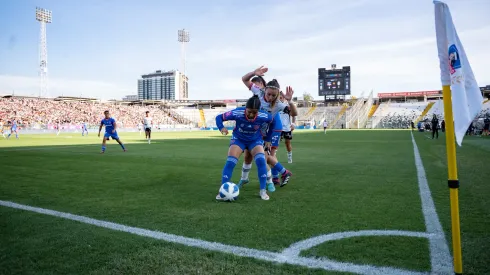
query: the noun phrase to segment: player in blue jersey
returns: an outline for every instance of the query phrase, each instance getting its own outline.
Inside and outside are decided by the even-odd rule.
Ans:
[[[227,160],[222,173],[222,183],[230,181],[232,177],[233,170],[239,158],[245,150],[249,150],[254,158],[258,168],[258,174],[260,185],[260,190],[259,195],[264,200],[270,200],[266,190],[267,174],[267,167],[266,158],[264,153],[263,140],[261,130],[264,125],[272,122],[272,116],[266,112],[260,110],[260,99],[256,96],[252,96],[247,102],[245,108],[241,107],[216,116],[216,123],[222,134],[227,136],[228,130],[224,127],[223,122],[232,120],[236,122],[230,142]],[[215,199],[220,200],[219,193]]]
[[[288,103],[284,103],[278,99],[281,93],[279,83],[274,78],[271,82],[266,83],[262,76],[269,70],[263,66],[249,73],[248,73],[242,77],[243,83],[251,90],[253,94],[258,96],[261,101],[261,109],[265,110],[273,115],[275,122],[280,120],[279,112],[284,112],[296,116],[297,112],[296,106],[291,101],[294,92],[291,87],[287,87],[284,97]],[[249,152],[246,151],[242,171],[242,176],[238,185],[241,186],[249,182],[248,175],[252,166],[252,158]],[[279,143],[279,139],[273,139],[268,156],[268,164],[270,157],[272,162],[277,162],[277,158],[275,158],[275,151]],[[281,171],[282,177],[281,187],[285,186],[288,182],[293,173],[285,169]],[[272,175],[271,170],[268,170],[268,185],[269,191],[274,191],[274,186],[272,183]]]
[[[105,118],[101,120],[101,123],[99,128],[98,137],[100,137],[100,133],[102,129],[103,126],[105,126],[105,133],[103,139],[102,145],[102,149],[101,153],[104,153],[106,149],[106,141],[110,138],[111,138],[117,141],[125,153],[126,151],[125,147],[124,145],[118,136],[117,131],[117,124],[115,119],[110,116],[110,112],[108,110],[104,112],[104,114]]]
[[[14,119],[12,119],[11,123],[11,127],[10,132],[7,137],[8,140],[12,134],[13,133],[15,132],[16,136],[16,139],[19,139],[18,132],[18,128],[17,130],[18,126],[17,121]]]
[[[82,135],[83,137],[85,133],[86,133],[88,137],[88,130],[86,122],[83,122],[82,125]]]

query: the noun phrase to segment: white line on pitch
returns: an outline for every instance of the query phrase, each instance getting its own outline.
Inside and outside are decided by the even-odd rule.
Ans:
[[[368,265],[362,265],[335,261],[324,258],[311,258],[299,256],[299,252],[309,244],[320,244],[316,238],[309,239],[292,245],[281,253],[272,252],[229,245],[181,236],[129,226],[67,213],[19,204],[12,202],[0,200],[0,205],[7,207],[29,211],[51,216],[58,217],[100,227],[165,241],[208,250],[232,254],[238,256],[253,258],[278,263],[286,263],[311,268],[315,268],[334,271],[348,272],[362,274],[405,274],[410,275],[429,274],[424,272],[417,272],[389,267],[379,267]],[[371,231],[341,232],[319,236],[325,240],[335,240],[357,236],[386,235],[425,237],[430,237],[426,233],[416,232],[376,230]]]
[[[432,235],[429,238],[432,272],[439,274],[452,274],[452,258],[450,254],[447,242],[445,238],[444,232],[440,223],[435,207],[431,194],[422,160],[412,132],[411,137],[414,150],[415,163],[417,171],[420,195],[422,204],[422,208],[427,232]]]

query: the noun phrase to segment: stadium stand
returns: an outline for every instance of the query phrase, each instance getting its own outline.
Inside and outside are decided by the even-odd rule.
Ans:
[[[366,128],[367,122],[368,124],[369,114],[371,109],[373,105],[374,100],[373,97],[373,92],[371,92],[364,104],[361,108],[359,112],[358,123],[358,128]]]
[[[344,104],[333,122],[329,127],[329,129],[336,128],[343,128],[342,124],[343,125],[345,125],[346,116],[346,112],[349,106],[347,105],[349,104]]]
[[[387,111],[391,103],[391,100],[387,100],[389,101],[382,103],[378,103],[378,107],[376,112],[372,115],[371,120],[371,128],[379,128],[376,126],[378,126],[381,120],[387,113]]]
[[[429,102],[425,108],[420,115],[414,122],[416,124],[420,121],[425,121],[423,120],[431,119],[434,113],[430,113],[429,115],[429,112],[432,108],[434,106],[435,102]],[[440,117],[439,118],[440,120]]]
[[[405,129],[409,127],[411,122],[416,120],[422,113],[427,106],[429,104],[425,102],[415,102],[411,103],[381,103],[380,109],[384,111],[381,113],[375,113],[374,117],[380,117],[379,123],[374,128],[397,129]],[[387,104],[386,108],[384,108],[383,104]]]
[[[317,107],[316,105],[312,106],[311,106],[305,114],[304,117],[305,120],[310,120],[311,117],[315,111]]]
[[[358,120],[361,113],[361,109],[363,108],[364,104],[364,100],[361,96],[361,98],[357,99],[353,106],[346,112],[346,128],[358,128]]]
[[[115,101],[103,102],[94,99],[68,98],[45,99],[41,98],[5,96],[0,98],[0,117],[4,122],[15,118],[23,129],[53,129],[59,122],[64,129],[79,129],[82,123],[86,123],[93,128],[98,127],[104,110],[110,110],[112,115],[117,119],[121,128],[136,128],[141,121],[145,111],[149,110],[153,118],[154,125],[157,129],[174,128],[202,128],[211,129],[216,127],[215,119],[217,115],[242,105],[239,100],[209,104],[209,100],[204,103],[180,102],[119,102]],[[320,127],[326,119],[330,128],[374,128],[405,129],[409,127],[411,122],[426,121],[436,114],[441,122],[443,120],[444,110],[442,100],[417,101],[400,103],[394,102],[390,99],[384,102],[375,101],[372,92],[367,99],[362,97],[343,103],[335,103],[330,106],[298,107],[297,125],[299,128]],[[490,113],[490,101],[486,100],[480,113],[474,122]],[[233,122],[227,122],[226,126],[233,127]]]
[[[368,116],[369,116],[370,119],[374,114],[378,108],[379,106],[379,104],[374,104],[371,108],[371,109]]]
[[[308,117],[308,121],[314,121],[316,126],[318,127],[323,124],[323,121],[327,121],[328,125],[329,125],[333,124],[337,115],[340,111],[342,108],[342,106],[322,106],[314,109],[313,113]]]
[[[203,109],[201,108],[199,109],[200,119],[200,123],[199,127],[205,127],[203,128],[207,127],[206,124],[205,114]]]

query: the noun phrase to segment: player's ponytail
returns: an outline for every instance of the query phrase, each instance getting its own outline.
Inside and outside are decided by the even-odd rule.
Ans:
[[[266,88],[268,88],[280,90],[280,86],[277,80],[275,79],[273,79],[267,83]]]
[[[267,84],[263,77],[261,76],[254,76],[251,80],[251,82],[255,83],[259,83],[265,88]]]
[[[253,96],[247,100],[246,104],[246,108],[251,109],[256,109],[256,110],[260,109],[261,105],[260,99],[259,99],[258,95],[255,95]]]

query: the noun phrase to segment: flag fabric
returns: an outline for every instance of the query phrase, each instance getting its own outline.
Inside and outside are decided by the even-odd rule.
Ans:
[[[441,81],[443,86],[450,85],[451,89],[455,133],[457,144],[461,147],[462,141],[469,126],[481,110],[483,102],[483,98],[461,42],[454,26],[449,8],[446,3],[436,0],[434,0],[435,10],[435,17],[436,35],[441,74]]]

